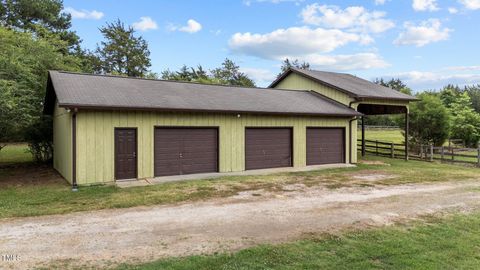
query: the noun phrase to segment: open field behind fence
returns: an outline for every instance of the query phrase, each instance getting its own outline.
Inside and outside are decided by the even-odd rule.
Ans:
[[[480,167],[480,148],[474,148],[450,147],[446,146],[436,147],[432,145],[421,145],[417,146],[410,146],[409,158],[413,159],[429,161],[433,161],[437,160],[443,162],[457,163],[472,164]],[[401,143],[396,143],[377,140],[365,140],[365,153],[394,158],[405,158],[405,145]],[[361,152],[362,142],[359,138],[358,143],[358,148]]]

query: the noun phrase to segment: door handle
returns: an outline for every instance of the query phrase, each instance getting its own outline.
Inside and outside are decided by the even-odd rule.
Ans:
[[[183,158],[183,154],[181,153],[179,153],[179,158]]]
[[[136,152],[133,152],[133,157],[136,157]]]

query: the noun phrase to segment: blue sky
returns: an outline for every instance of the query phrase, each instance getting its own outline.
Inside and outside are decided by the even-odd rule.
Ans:
[[[96,0],[65,0],[65,12],[71,13],[73,18],[73,29],[82,37],[85,48],[94,49],[102,39],[98,27],[118,19],[132,26],[148,41],[152,60],[152,71],[159,73],[166,69],[176,70],[184,64],[188,66],[202,65],[207,68],[218,67],[225,58],[232,59],[261,86],[266,86],[278,74],[281,61],[285,57],[309,62],[313,69],[350,73],[367,79],[399,77],[416,91],[439,88],[448,83],[463,85],[480,83],[480,56],[479,52],[480,0],[381,0],[347,1],[269,0],[156,1],[149,0]]]

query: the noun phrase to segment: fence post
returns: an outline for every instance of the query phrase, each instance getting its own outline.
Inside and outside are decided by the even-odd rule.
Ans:
[[[451,160],[454,161],[454,149],[455,148],[451,147]]]
[[[378,140],[376,140],[376,154],[378,157]]]
[[[443,164],[444,158],[444,146],[442,146],[441,149],[441,161]]]
[[[423,144],[420,144],[420,161],[423,157],[423,153],[424,155],[423,150]]]
[[[430,161],[433,161],[433,150],[434,152],[433,144],[430,144]]]
[[[480,144],[478,144],[477,155],[477,166],[480,167]]]
[[[394,147],[394,143],[391,143],[391,158],[395,158]]]

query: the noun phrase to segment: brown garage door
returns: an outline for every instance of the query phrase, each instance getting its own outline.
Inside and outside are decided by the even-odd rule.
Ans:
[[[155,168],[154,172],[155,176],[161,176],[187,174],[214,172],[218,172],[218,130],[215,128],[155,128],[154,164]]]
[[[307,165],[329,164],[338,163],[345,163],[345,130],[342,128],[307,128],[306,144],[307,150]]]
[[[290,128],[247,128],[245,134],[245,146],[246,166],[246,170],[267,168],[286,167],[292,166],[292,132]]]

